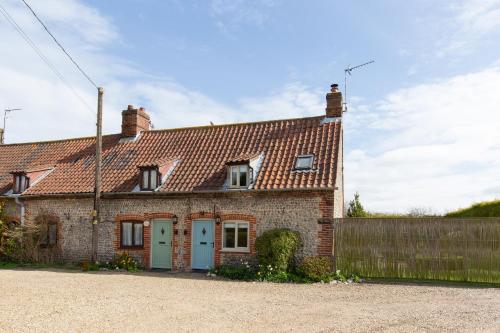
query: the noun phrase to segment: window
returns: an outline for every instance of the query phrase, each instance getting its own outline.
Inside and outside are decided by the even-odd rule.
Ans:
[[[140,187],[142,191],[152,191],[154,190],[160,185],[161,181],[161,174],[159,173],[157,168],[142,168],[141,171],[141,178]]]
[[[136,222],[129,221],[125,222],[121,222],[121,248],[134,247],[143,247],[143,222]]]
[[[29,178],[25,175],[27,174],[20,173],[22,174],[15,174],[14,177],[14,184],[13,193],[18,194],[19,194],[25,191],[29,186]]]
[[[223,226],[223,250],[229,250],[248,251],[248,238],[249,234],[248,232],[249,226],[248,222],[225,222]]]
[[[229,168],[229,178],[231,188],[247,188],[252,181],[252,169],[247,165],[230,165]]]
[[[40,234],[40,245],[44,247],[55,246],[57,243],[57,223],[53,222],[50,223],[41,225]]]
[[[313,155],[299,155],[296,160],[295,169],[298,170],[304,170],[311,169],[313,165],[314,157]]]

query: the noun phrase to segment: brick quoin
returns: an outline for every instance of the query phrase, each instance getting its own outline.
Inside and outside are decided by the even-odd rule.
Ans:
[[[322,221],[320,224],[320,229],[318,232],[318,243],[317,256],[333,256],[333,245],[334,237],[333,232],[334,232],[332,223],[331,222],[333,217],[334,205],[334,198],[333,194],[322,194],[319,207],[321,212],[322,217]]]

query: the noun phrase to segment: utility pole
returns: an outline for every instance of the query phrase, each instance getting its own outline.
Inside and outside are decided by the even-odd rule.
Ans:
[[[94,193],[95,191],[94,204],[93,218],[92,225],[92,262],[96,262],[98,257],[98,230],[100,221],[101,213],[100,209],[101,199],[101,178],[102,144],[102,112],[103,96],[104,90],[102,87],[98,87],[98,100],[97,121],[96,125],[97,129],[96,138],[96,145],[95,168],[95,186]]]
[[[4,142],[5,137],[6,125],[7,114],[14,111],[22,110],[21,108],[18,108],[14,109],[6,109],[4,110],[3,125],[2,129],[3,129],[0,133],[1,134],[0,139],[0,143],[3,144]]]

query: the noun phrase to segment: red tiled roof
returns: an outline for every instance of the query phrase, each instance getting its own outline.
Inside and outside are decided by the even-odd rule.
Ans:
[[[243,156],[256,156],[263,153],[263,160],[253,188],[257,190],[276,189],[292,189],[331,188],[335,187],[337,149],[340,136],[340,122],[322,122],[324,117],[305,118],[238,124],[148,131],[142,132],[137,140],[120,142],[120,134],[103,136],[103,166],[102,187],[104,192],[130,192],[138,184],[139,174],[138,166],[176,159],[177,163],[172,173],[159,190],[167,192],[181,192],[222,190],[226,179],[226,164]],[[95,137],[47,142],[0,145],[0,194],[11,190],[13,177],[10,172],[16,170],[30,170],[41,165],[52,165],[55,169],[26,191],[22,195],[77,193],[92,193],[94,185],[94,169]],[[293,172],[295,157],[302,154],[315,154],[313,172]]]

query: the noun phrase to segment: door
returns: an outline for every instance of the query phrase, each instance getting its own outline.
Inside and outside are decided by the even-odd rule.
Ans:
[[[193,238],[193,244],[192,265],[192,269],[208,269],[214,266],[214,260],[213,262],[214,255],[214,221],[193,221],[193,226],[192,230]]]
[[[172,269],[172,222],[168,221],[157,221],[152,222],[153,226],[152,235],[152,263],[151,267],[155,268]]]

